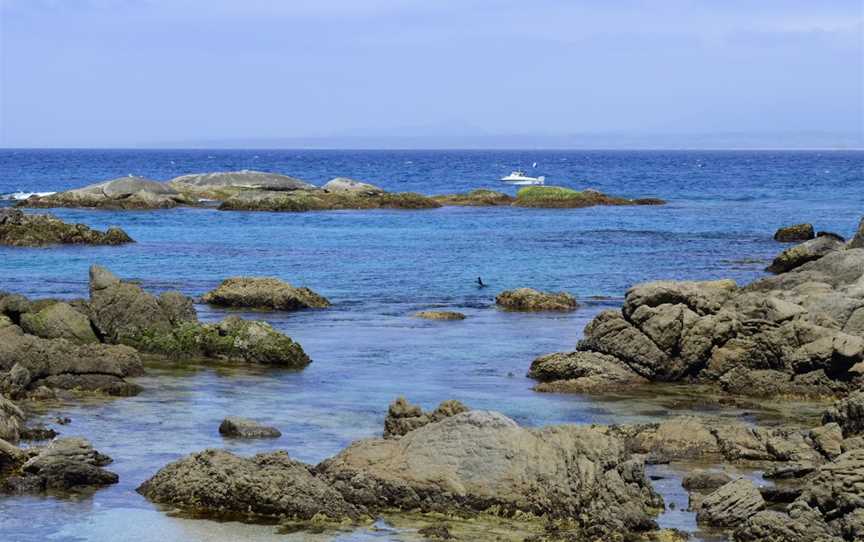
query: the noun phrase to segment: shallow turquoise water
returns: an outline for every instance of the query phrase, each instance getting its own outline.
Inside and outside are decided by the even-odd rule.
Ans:
[[[551,182],[579,187],[592,186],[617,195],[666,197],[669,206],[544,210],[500,208],[448,208],[426,211],[359,211],[289,214],[227,212],[205,209],[123,213],[56,209],[57,216],[99,227],[119,224],[139,242],[125,247],[0,248],[0,288],[35,296],[86,297],[88,265],[98,262],[154,291],[174,288],[197,297],[231,275],[273,275],[320,292],[335,304],[331,309],[290,314],[256,313],[299,341],[314,360],[305,371],[152,368],[139,397],[64,406],[43,416],[49,423],[58,412],[73,418],[72,424],[56,428],[65,435],[83,435],[114,458],[121,484],[78,499],[18,497],[0,500],[0,529],[8,540],[214,540],[278,538],[273,527],[186,520],[167,516],[133,492],[135,487],[168,461],[206,447],[225,447],[245,453],[282,448],[298,459],[314,463],[336,452],[352,440],[380,433],[387,404],[400,393],[428,408],[453,397],[475,408],[497,409],[526,425],[646,420],[677,413],[664,401],[602,401],[583,397],[534,393],[525,374],[532,359],[541,354],[573,348],[586,322],[600,309],[618,306],[627,287],[643,280],[730,278],[745,282],[762,275],[762,267],[782,246],[770,239],[777,226],[811,220],[820,229],[850,234],[864,211],[864,153],[570,153],[205,151],[0,151],[0,193],[56,190],[131,172],[163,179],[187,172],[249,167],[280,171],[318,182],[340,174],[377,182],[389,189],[442,193],[495,185],[494,178],[535,160]],[[491,303],[499,290],[521,286],[570,291],[584,304],[576,313],[524,315],[499,312]],[[246,443],[222,440],[216,427],[227,413],[253,417],[281,428],[281,439]],[[433,307],[463,311],[469,318],[458,322],[429,322],[410,317],[413,312]],[[383,529],[342,537],[393,540],[412,536]],[[692,515],[672,514],[669,523],[692,528]],[[203,320],[223,318],[226,311],[198,307]],[[478,275],[490,286],[482,291],[474,286]]]

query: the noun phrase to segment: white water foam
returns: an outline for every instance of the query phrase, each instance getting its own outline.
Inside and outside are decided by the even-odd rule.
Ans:
[[[16,192],[5,194],[0,194],[0,200],[14,200],[18,201],[27,199],[32,196],[37,196],[41,197],[51,195],[57,192],[32,192],[16,191]]]

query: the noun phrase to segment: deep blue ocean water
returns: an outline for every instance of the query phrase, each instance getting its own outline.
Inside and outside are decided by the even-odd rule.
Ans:
[[[57,191],[130,174],[165,180],[181,174],[222,170],[253,169],[289,174],[319,184],[337,176],[350,176],[394,190],[434,194],[500,187],[496,179],[519,167],[547,176],[547,184],[594,189],[625,197],[664,197],[669,205],[654,207],[596,207],[587,209],[447,208],[423,211],[353,211],[302,213],[221,212],[211,209],[121,212],[59,209],[51,211],[63,218],[101,228],[118,224],[139,242],[124,247],[58,247],[30,249],[0,247],[0,289],[33,296],[86,297],[88,268],[91,263],[101,264],[151,290],[177,289],[196,297],[233,275],[271,275],[314,289],[332,300],[332,309],[287,314],[255,313],[299,341],[314,360],[304,371],[153,368],[137,398],[69,404],[41,416],[48,423],[61,412],[74,420],[59,432],[85,436],[116,460],[111,468],[121,475],[121,484],[75,499],[25,497],[0,500],[0,530],[12,540],[101,540],[122,529],[121,540],[211,540],[279,538],[272,527],[187,520],[166,515],[133,492],[135,487],[168,461],[206,447],[225,447],[245,453],[283,447],[300,460],[315,462],[333,454],[352,440],[380,433],[387,404],[400,393],[428,408],[453,397],[474,407],[499,410],[526,425],[647,420],[681,412],[662,400],[619,400],[535,393],[524,373],[536,355],[573,348],[586,322],[601,309],[619,306],[627,287],[644,280],[732,278],[743,283],[764,275],[762,269],[783,246],[771,240],[776,227],[806,221],[821,229],[849,236],[864,213],[864,152],[398,151],[0,150],[0,194]],[[522,286],[569,291],[580,299],[583,308],[571,314],[510,314],[494,309],[493,296],[501,290]],[[218,422],[228,413],[253,417],[281,428],[283,437],[274,441],[243,443],[222,440],[217,433]],[[463,311],[469,318],[460,322],[428,322],[411,317],[415,311],[434,307]],[[361,531],[345,539],[410,540],[411,531]],[[681,511],[663,517],[665,524],[693,528],[693,516]],[[223,318],[226,311],[198,306],[203,320]],[[473,282],[480,275],[490,287],[479,291]]]

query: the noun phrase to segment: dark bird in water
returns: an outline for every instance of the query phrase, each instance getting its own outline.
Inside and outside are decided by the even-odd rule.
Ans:
[[[486,284],[484,284],[481,277],[478,277],[476,282],[479,288],[483,288],[486,287]]]

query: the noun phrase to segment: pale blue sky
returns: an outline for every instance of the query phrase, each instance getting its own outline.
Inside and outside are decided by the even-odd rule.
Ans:
[[[653,134],[770,133],[820,132],[829,144],[837,133],[864,140],[864,15],[861,0],[725,0],[621,0],[617,1],[537,0],[0,0],[2,24],[0,107],[0,146],[130,146],[225,141],[346,137],[379,139],[396,136],[465,137],[615,133],[649,137]]]

